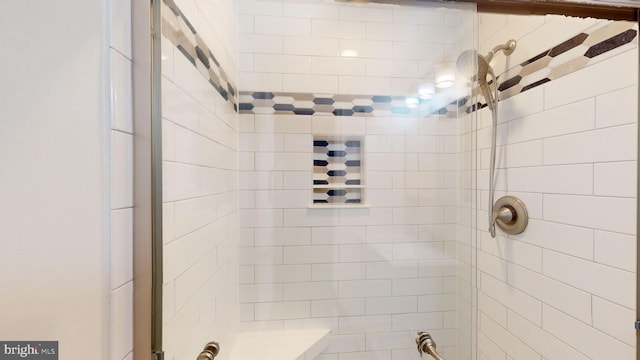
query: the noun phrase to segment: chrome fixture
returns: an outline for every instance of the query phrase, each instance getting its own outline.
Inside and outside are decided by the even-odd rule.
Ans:
[[[436,360],[445,360],[436,352],[436,344],[429,333],[425,332],[418,332],[416,340],[417,347],[421,357],[425,353],[430,355]]]
[[[489,180],[489,209],[488,213],[489,231],[493,238],[496,234],[495,227],[496,223],[509,234],[517,234],[523,232],[528,222],[526,210],[523,203],[518,198],[508,197],[510,202],[500,205],[494,204],[495,190],[496,145],[497,131],[498,97],[498,87],[497,78],[490,64],[495,54],[501,51],[507,56],[511,55],[516,47],[516,40],[510,40],[503,44],[496,46],[485,56],[480,55],[474,50],[467,50],[458,57],[456,65],[460,72],[471,78],[476,74],[478,84],[492,114],[492,138]],[[489,74],[491,78],[491,83],[487,80]],[[490,88],[493,87],[493,95]],[[508,209],[505,205],[509,205]]]
[[[220,350],[220,348],[219,343],[215,342],[216,341],[211,341],[206,344],[202,352],[198,355],[197,360],[214,360],[215,358],[218,354]]]

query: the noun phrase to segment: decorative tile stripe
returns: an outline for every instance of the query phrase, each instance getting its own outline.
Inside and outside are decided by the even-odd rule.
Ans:
[[[414,97],[379,95],[316,94],[310,93],[260,92],[249,92],[241,91],[240,96],[240,112],[254,114],[320,115],[339,116],[411,116],[416,117],[437,114],[443,117],[456,117],[458,108],[466,103],[465,99],[452,102],[448,104],[441,104],[435,107],[433,102]]]
[[[199,34],[175,3],[174,0],[163,0],[162,12],[162,32],[176,47],[198,70],[224,99],[232,104],[235,111],[238,111],[236,96],[237,95],[236,88],[228,78],[227,74],[221,66],[219,62]]]
[[[346,138],[339,139],[323,137],[315,137],[313,143],[314,152],[313,157],[313,204],[360,204],[362,200],[362,139]]]
[[[610,23],[604,26],[598,25],[516,66],[498,77],[506,80],[499,80],[499,99],[503,100],[579,70],[587,66],[602,61],[605,57],[600,56],[633,42],[637,43],[637,31],[633,22],[618,21]]]
[[[485,107],[486,103],[470,104],[470,96],[447,104],[433,105],[430,100],[423,100],[413,97],[378,95],[361,95],[297,93],[257,92],[242,91],[240,95],[240,112],[250,114],[280,114],[348,116],[426,116],[435,114],[441,117],[456,117],[459,112],[469,113]],[[503,100],[564,76],[605,59],[611,51],[631,43],[637,43],[636,22],[616,21],[604,25],[600,24],[561,43],[523,62],[499,76],[500,81],[498,99]],[[413,101],[413,106],[406,105]]]

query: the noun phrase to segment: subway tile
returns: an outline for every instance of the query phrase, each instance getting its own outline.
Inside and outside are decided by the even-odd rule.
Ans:
[[[111,352],[115,359],[122,359],[133,350],[133,281],[128,283],[111,292],[111,340]]]
[[[443,328],[444,318],[446,313],[438,312],[433,312],[429,313],[414,313],[392,314],[392,330],[397,331],[406,331],[406,329],[438,329]]]
[[[314,74],[327,75],[336,75],[359,76],[365,75],[366,63],[363,59],[344,57],[313,57],[311,67],[312,68],[311,72]]]
[[[544,140],[543,158],[545,165],[614,161],[635,160],[636,156],[636,143],[635,134],[637,130],[637,125],[625,125],[614,127],[545,139]],[[615,142],[617,146],[610,146]]]
[[[312,38],[293,36],[286,36],[284,39],[284,54],[320,56],[340,56],[340,40],[329,38]]]
[[[341,334],[358,333],[378,332],[385,331],[390,331],[392,326],[392,320],[391,315],[371,315],[369,316],[354,316],[342,317],[340,318],[339,329]]]
[[[390,244],[368,244],[364,245],[339,245],[339,251],[340,255],[338,260],[342,263],[364,262],[379,261],[390,261],[392,256],[393,246]]]
[[[133,133],[133,114],[132,91],[132,79],[131,70],[132,64],[130,60],[115,50],[111,50],[110,55],[111,73],[110,77],[111,81],[111,128],[117,130],[128,133]],[[119,0],[113,3],[121,3],[126,1]]]
[[[283,214],[282,209],[241,209],[240,212],[240,226],[245,227],[268,227],[283,226]]]
[[[306,318],[310,317],[310,301],[285,301],[283,302],[259,303],[255,304],[255,319],[259,321],[261,320],[282,319],[293,319]]]
[[[631,235],[595,230],[595,245],[594,250],[596,262],[614,267],[632,272],[635,272],[637,267],[636,258],[636,239],[634,235]]]
[[[585,360],[591,359],[563,341],[562,337],[557,337],[547,332],[540,327],[535,325],[515,312],[508,311],[508,330],[527,344],[538,351],[545,359],[566,359]]]
[[[551,108],[583,99],[604,94],[634,85],[637,77],[637,69],[636,65],[638,60],[637,52],[632,51],[627,52],[593,65],[555,80],[545,86],[545,108]],[[593,86],[594,83],[599,86]]]
[[[627,307],[632,308],[635,300],[635,292],[633,284],[635,283],[635,277],[634,273],[614,268],[608,266],[562,254],[551,251],[545,250],[543,254],[544,267],[543,268],[543,274],[552,278],[616,303]]]
[[[255,72],[260,73],[296,74],[310,74],[312,67],[312,58],[308,56],[273,54],[253,54],[253,68]]]
[[[313,281],[344,280],[360,280],[365,279],[365,268],[365,263],[334,263],[330,264],[315,264],[311,265],[311,278]]]
[[[434,294],[422,295],[418,297],[418,312],[423,313],[434,312],[451,311],[455,310],[456,297],[456,293],[448,293],[446,294]]]
[[[271,171],[244,171],[240,173],[239,180],[239,190],[255,190],[278,189],[283,189],[284,187],[283,172]]]
[[[340,298],[363,298],[386,296],[391,296],[391,280],[351,280],[349,281],[340,281],[339,287]]]
[[[283,14],[283,3],[274,1],[254,0],[243,0],[238,7],[239,14],[249,14],[262,15],[279,16]]]
[[[284,139],[284,144],[283,144],[285,152],[312,152],[313,150],[312,144],[313,144],[312,136],[309,134],[284,134],[283,141]]]
[[[594,195],[605,196],[635,197],[637,192],[637,176],[636,171],[637,161],[624,161],[622,162],[600,163],[594,164]]]
[[[269,35],[247,34],[240,34],[238,43],[239,47],[240,56],[248,56],[254,53],[257,54],[282,54],[284,46],[283,35]]]
[[[293,115],[255,115],[255,132],[262,133],[272,133],[295,134],[307,134],[311,132],[311,123],[312,119],[311,116]]]
[[[283,173],[284,177],[284,188],[291,189],[304,189],[311,190],[312,178],[312,172],[296,171],[287,171]],[[285,148],[287,145],[287,141],[285,140]],[[287,139],[286,135],[285,139]]]
[[[580,349],[585,352],[596,358],[615,358],[624,359],[633,358],[635,352],[634,348],[604,334],[598,330],[571,317],[555,309],[548,306],[543,306],[543,329],[575,348]]]
[[[393,19],[393,13],[391,9],[387,9],[371,7],[353,6],[344,6],[340,8],[340,19],[345,20],[359,21],[376,22],[391,22]]]
[[[111,186],[111,209],[119,209],[133,206],[133,136],[117,131],[111,131],[111,178],[110,182]]]
[[[443,244],[438,242],[433,242],[429,243],[393,243],[393,260],[396,261],[422,260],[435,259],[441,259],[445,256],[444,251]]]
[[[507,327],[507,310],[506,306],[502,304],[488,296],[483,292],[478,292],[478,309],[481,313],[485,315],[501,326],[505,328]]]
[[[376,77],[399,77],[414,78],[418,77],[418,62],[416,61],[388,60],[382,59],[366,59],[366,75]],[[348,74],[351,75],[360,75],[358,74]]]
[[[239,75],[239,85],[238,85],[240,89],[251,89],[255,91],[283,91],[283,74],[272,73],[242,72]]]
[[[552,166],[534,167],[512,168],[508,169],[507,178],[508,178],[509,190],[531,192],[551,193],[585,195],[592,195],[594,187],[594,167],[590,164],[574,165]]]
[[[347,76],[343,75],[339,77],[339,87],[332,92],[337,92],[349,94],[355,94],[374,95],[387,93],[392,86],[392,78],[388,77],[352,76]]]
[[[132,35],[131,31],[132,25],[131,13],[132,9],[131,0],[116,0],[111,3],[110,26],[110,46],[115,49],[126,57],[132,60]],[[122,359],[121,356],[118,360]]]
[[[370,297],[366,299],[366,314],[371,315],[405,314],[408,313],[415,314],[417,311],[417,296],[394,296],[392,297]]]
[[[514,358],[521,359],[540,360],[541,358],[537,352],[517,337],[486,316],[480,314],[480,330],[485,334],[501,348],[505,350],[507,354]]]
[[[279,171],[296,171],[305,170],[310,167],[312,157],[311,153],[275,153],[264,152],[255,154],[256,170],[261,171],[270,171],[274,170]]]
[[[380,22],[366,22],[366,34],[368,40],[397,41],[421,41],[420,26],[415,24],[384,23]]]
[[[326,116],[314,116],[312,120],[312,133],[315,134],[338,135],[348,134],[357,135],[364,135],[367,131],[367,120],[370,118],[360,117],[343,117],[339,116],[334,118]]]
[[[412,295],[416,296],[420,295],[439,294],[443,292],[443,279],[439,277],[433,278],[400,279],[393,279],[392,284],[394,296],[407,296]]]
[[[313,282],[285,283],[283,293],[284,301],[303,300],[312,300],[333,299],[338,297],[338,281],[315,281]]]
[[[261,265],[263,266],[255,265],[255,282],[259,284],[264,283],[283,283],[306,282],[312,280],[311,265]]]
[[[325,19],[338,19],[340,14],[339,7],[332,4],[328,5],[321,4],[293,3],[284,3],[284,17],[304,18]]]
[[[285,246],[308,245],[311,243],[311,229],[302,227],[279,227],[277,228],[259,228],[255,229],[255,246],[260,247],[267,246]]]
[[[364,243],[367,237],[365,234],[365,226],[336,226],[334,227],[315,227],[311,229],[312,233],[312,241],[314,245],[329,244],[360,244]]]
[[[411,208],[393,208],[393,220],[394,224],[438,224],[443,222],[444,218],[444,211],[442,207],[415,207]]]
[[[290,92],[301,92],[306,93],[310,92],[319,93],[339,93],[339,82],[337,76],[323,75],[299,74],[283,74],[283,83],[282,90]]]
[[[507,168],[543,165],[543,149],[545,155],[547,153],[546,140],[543,148],[543,142],[544,141],[538,140],[536,141],[532,141],[508,145],[499,149],[497,156],[504,156],[504,162],[500,160],[497,160],[497,166],[502,167],[501,164],[505,164]],[[503,151],[505,155],[500,155]]]
[[[547,277],[537,272],[531,271],[515,265],[509,265],[509,284],[542,301],[547,304],[576,318],[586,323],[591,323],[592,309],[591,295],[587,292],[565,284]]]
[[[307,190],[259,190],[255,192],[255,208],[304,208],[310,203],[310,192]]]
[[[413,339],[408,339],[406,333],[402,332],[384,332],[374,333],[370,332],[366,334],[366,350],[373,351],[378,351],[392,349],[402,349],[412,345],[416,341],[412,341]]]
[[[391,224],[392,220],[392,209],[388,208],[380,208],[372,207],[374,208],[354,209],[339,209],[339,225],[355,226],[385,224]]]
[[[341,39],[339,42],[339,54],[350,52],[354,52],[360,58],[379,58],[384,59],[389,58],[393,50],[393,42],[389,41],[377,41],[365,40],[345,39]]]
[[[283,301],[283,284],[246,284],[239,286],[239,301],[242,303],[253,303],[270,302]]]
[[[637,122],[637,105],[638,87],[636,85],[626,88],[601,95],[596,97],[596,108],[595,112],[596,120],[596,127],[601,128],[628,124]]]
[[[365,314],[365,299],[331,299],[327,300],[313,300],[311,303],[311,317],[324,317],[347,316],[359,316]]]
[[[633,310],[621,306],[595,296],[593,298],[593,327],[632,347],[636,347],[636,338],[635,329],[629,325],[636,318]]]
[[[243,247],[239,249],[239,265],[274,265],[283,263],[283,247],[259,247],[255,248],[251,247]]]
[[[329,226],[334,226],[338,225],[337,210],[333,209],[284,209],[284,225],[287,227],[302,227]]]
[[[276,35],[309,36],[311,33],[311,19],[270,16],[255,16],[255,34]]]
[[[129,209],[111,210],[111,289],[117,289],[133,279],[133,211],[130,207]]]
[[[386,279],[409,278],[417,278],[419,275],[419,266],[417,261],[382,261],[378,262],[366,262],[366,275],[367,279]]]
[[[290,246],[284,248],[284,264],[309,264],[330,263],[334,263],[338,257],[338,246],[333,246],[320,245],[318,246]]]
[[[595,100],[592,98],[531,115],[508,122],[508,138],[509,143],[514,143],[574,133],[594,129],[595,127]]]
[[[366,39],[366,23],[359,21],[350,21],[326,19],[314,19],[312,22],[312,36],[318,38],[327,38],[350,39]]]
[[[480,330],[477,337],[479,353],[479,360],[506,360],[506,353],[494,342],[482,332]]]
[[[501,281],[507,282],[507,262],[503,259],[483,251],[478,251],[476,257],[476,265],[478,270],[491,276]]]
[[[341,334],[339,335],[331,335],[329,345],[324,352],[327,353],[345,353],[356,352],[365,350],[365,334]]]
[[[513,239],[531,244],[543,248],[552,250],[570,255],[592,260],[594,256],[594,230],[592,229],[536,219],[530,219],[526,231],[519,235],[514,236]]]
[[[175,307],[177,311],[180,311],[188,302],[193,301],[195,296],[215,272],[215,266],[211,266],[216,264],[216,251],[211,251],[205,255],[175,279]]]
[[[530,296],[523,292],[516,289],[509,285],[486,274],[481,274],[480,279],[480,283],[481,291],[497,301],[505,305],[508,309],[512,310],[537,325],[541,325],[542,309],[542,303],[538,300]]]
[[[630,198],[596,197],[588,196],[560,195],[544,194],[544,220],[566,224],[593,228],[601,230],[606,230],[630,234],[634,234],[636,226],[635,211],[635,200]],[[619,210],[614,215],[608,210],[614,208]]]

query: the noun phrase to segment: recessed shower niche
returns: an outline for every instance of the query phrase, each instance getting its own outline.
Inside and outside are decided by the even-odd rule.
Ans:
[[[363,165],[363,152],[364,138],[357,136],[326,136],[316,135],[313,139],[313,200],[310,207],[366,207],[364,192]]]

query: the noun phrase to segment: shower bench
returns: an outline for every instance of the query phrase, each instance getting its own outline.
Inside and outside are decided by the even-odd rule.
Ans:
[[[299,330],[277,330],[241,332],[238,336],[229,360],[312,360],[327,347],[330,330],[326,329],[303,329]]]

